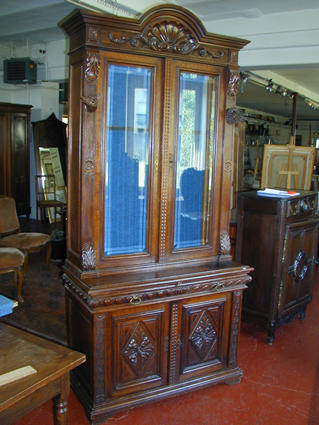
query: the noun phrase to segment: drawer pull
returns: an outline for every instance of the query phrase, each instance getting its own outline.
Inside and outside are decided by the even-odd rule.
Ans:
[[[135,295],[130,299],[130,303],[133,305],[137,305],[141,303],[142,301],[140,297]]]

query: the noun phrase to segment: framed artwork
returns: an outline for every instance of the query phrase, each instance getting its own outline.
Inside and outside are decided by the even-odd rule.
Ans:
[[[292,144],[282,145],[275,145],[269,144],[264,146],[261,186],[262,189],[267,188],[297,189],[310,190],[311,186],[311,182],[316,149],[314,147],[302,146],[296,146]]]

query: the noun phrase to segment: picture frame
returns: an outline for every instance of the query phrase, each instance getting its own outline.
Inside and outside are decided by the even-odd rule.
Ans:
[[[261,189],[268,188],[294,189],[307,190],[311,190],[311,183],[313,168],[315,157],[315,148],[307,146],[296,146],[292,144],[280,145],[266,144],[264,148],[261,183]]]

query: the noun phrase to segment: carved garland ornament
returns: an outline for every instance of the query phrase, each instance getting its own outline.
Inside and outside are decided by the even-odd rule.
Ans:
[[[86,80],[91,82],[97,80],[100,69],[100,57],[95,52],[93,53],[89,53],[85,61],[85,78]]]
[[[202,57],[210,56],[213,58],[219,58],[225,55],[224,51],[212,52],[200,46],[198,38],[188,30],[181,24],[173,21],[163,21],[157,24],[147,26],[142,33],[131,37],[122,36],[118,37],[113,33],[109,33],[108,37],[110,41],[116,44],[123,44],[128,43],[133,47],[137,48],[142,46],[146,46],[153,50],[157,51],[172,52],[180,54],[187,55],[197,51],[198,55]]]
[[[91,242],[88,242],[84,244],[81,255],[81,261],[82,269],[85,270],[92,270],[96,268],[96,258],[95,251]]]
[[[235,72],[231,72],[229,78],[228,86],[227,90],[227,94],[231,96],[235,96],[237,93],[240,81],[241,81],[241,77],[239,73]]]

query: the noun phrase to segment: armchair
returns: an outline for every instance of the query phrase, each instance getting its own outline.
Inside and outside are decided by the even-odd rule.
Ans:
[[[24,265],[24,275],[27,271],[28,261],[28,257],[30,253],[36,252],[46,248],[46,263],[48,266],[51,253],[51,249],[50,236],[46,234],[32,232],[26,233],[20,231],[20,225],[17,214],[15,201],[13,198],[5,196],[0,196],[0,247],[18,248],[25,254]]]
[[[0,274],[6,274],[12,272],[14,273],[14,283],[17,288],[17,292],[18,300],[22,304],[24,301],[21,294],[22,290],[23,278],[23,269],[25,256],[23,252],[16,248],[0,247]]]

